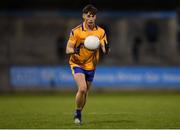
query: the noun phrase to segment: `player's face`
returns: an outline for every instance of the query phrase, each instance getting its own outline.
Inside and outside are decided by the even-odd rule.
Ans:
[[[89,26],[91,26],[95,24],[96,16],[97,15],[94,15],[89,12],[87,14],[83,14],[83,16],[85,23]]]

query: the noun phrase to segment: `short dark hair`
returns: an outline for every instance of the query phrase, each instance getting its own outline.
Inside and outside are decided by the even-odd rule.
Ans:
[[[90,14],[96,15],[98,11],[98,9],[94,6],[91,4],[86,5],[83,9],[82,12],[86,14],[89,12],[90,12]]]

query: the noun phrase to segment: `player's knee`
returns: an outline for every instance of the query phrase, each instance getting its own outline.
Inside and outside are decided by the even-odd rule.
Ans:
[[[85,87],[83,87],[79,89],[79,92],[84,94],[87,93],[87,88]]]

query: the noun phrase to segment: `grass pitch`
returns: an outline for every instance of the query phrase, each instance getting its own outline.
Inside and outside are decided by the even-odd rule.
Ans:
[[[79,126],[74,124],[72,119],[74,110],[74,94],[64,94],[58,93],[60,94],[21,95],[14,94],[12,95],[0,95],[0,128],[9,128],[7,129],[15,128],[22,129],[33,128],[37,129],[42,128],[42,129],[49,128],[56,128],[60,129],[67,128],[97,128],[95,129],[104,128],[102,129],[111,128],[131,128],[136,129],[153,128],[180,128],[180,93],[173,94],[165,93],[118,93],[96,94],[90,93],[87,104],[83,112],[83,125]]]

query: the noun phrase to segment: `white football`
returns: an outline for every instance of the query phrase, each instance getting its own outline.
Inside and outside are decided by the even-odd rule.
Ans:
[[[100,41],[98,37],[96,36],[91,35],[91,36],[86,37],[86,40],[85,38],[84,44],[85,48],[89,49],[90,50],[95,50],[99,47],[100,43]]]

